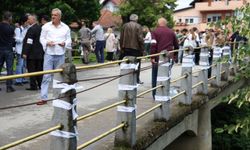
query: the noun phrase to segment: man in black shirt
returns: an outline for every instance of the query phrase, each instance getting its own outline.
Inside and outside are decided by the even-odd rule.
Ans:
[[[8,12],[4,12],[3,16],[3,20],[0,24],[0,72],[1,72],[4,62],[6,62],[7,75],[13,75],[13,63],[14,55],[13,51],[14,37],[14,27],[9,24],[12,22],[12,15],[11,13],[7,11]],[[14,92],[15,90],[12,86],[12,80],[7,80],[6,84],[7,88],[6,87],[6,92]]]

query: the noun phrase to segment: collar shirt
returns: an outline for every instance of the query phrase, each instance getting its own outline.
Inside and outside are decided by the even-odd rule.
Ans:
[[[15,29],[15,43],[16,41],[15,49],[17,53],[17,54],[21,54],[22,52],[23,41],[26,34],[29,28],[29,26],[25,27],[22,26]]]
[[[65,23],[61,22],[60,23],[57,27],[50,22],[49,22],[42,26],[41,36],[40,37],[40,41],[46,54],[53,55],[62,55],[65,53],[65,49],[67,48],[71,48],[71,44],[72,42],[70,33],[70,29]],[[47,46],[47,43],[53,41],[55,44],[55,46],[49,47],[51,46]],[[65,42],[65,46],[63,47],[62,48],[59,44],[63,42]]]
[[[152,40],[151,33],[152,32],[147,32],[147,33],[144,39],[144,43],[151,43],[151,38]]]
[[[103,41],[104,39],[104,33],[103,29],[101,25],[96,25],[91,31],[92,34],[95,34],[96,41]]]

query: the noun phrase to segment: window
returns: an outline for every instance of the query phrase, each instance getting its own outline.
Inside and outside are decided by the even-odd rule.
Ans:
[[[192,17],[189,22],[192,23],[194,23],[194,19]]]
[[[215,22],[221,20],[221,14],[211,14],[207,15],[207,22]]]
[[[189,23],[189,19],[185,19],[185,23]]]
[[[211,18],[207,18],[207,22],[210,23],[211,22]]]
[[[180,24],[182,21],[182,19],[179,19]]]

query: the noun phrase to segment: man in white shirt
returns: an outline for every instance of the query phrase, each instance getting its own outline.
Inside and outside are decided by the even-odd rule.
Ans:
[[[28,22],[28,18],[29,14],[25,14],[27,15],[22,16],[20,20],[20,24],[21,26],[16,28],[15,31],[15,40],[16,44],[15,46],[15,50],[17,54],[16,70],[16,74],[22,74],[26,72],[26,63],[25,59],[23,59],[21,55],[22,53],[22,51],[23,41],[29,27]],[[22,86],[23,83],[27,83],[27,80],[24,78],[18,78],[16,79],[15,80],[15,85],[18,86]]]
[[[65,23],[61,22],[61,18],[62,14],[61,10],[57,8],[56,8],[52,10],[52,12],[51,17],[52,21],[45,24],[42,28],[40,39],[40,41],[42,45],[45,52],[44,59],[44,63],[43,70],[52,70],[57,68],[64,63],[65,59],[65,56],[64,56],[66,48],[70,48],[71,46],[71,40],[70,29]],[[38,105],[42,105],[47,103],[48,96],[48,92],[49,84],[52,79],[52,75],[51,74],[47,74],[43,76],[43,79],[41,87],[41,100],[36,104]]]

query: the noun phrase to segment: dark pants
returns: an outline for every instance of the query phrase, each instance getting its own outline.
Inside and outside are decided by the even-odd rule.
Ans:
[[[213,57],[213,49],[209,49],[210,54],[209,59],[209,65],[212,65]],[[212,68],[211,66],[208,70],[208,78],[210,78],[212,73]]]
[[[152,84],[152,88],[156,87],[157,83],[158,68],[158,63],[154,63],[156,64],[152,64],[152,81],[151,79]],[[153,90],[152,93],[153,99],[155,97],[156,91],[157,90]]]
[[[194,61],[195,65],[199,65],[200,55],[200,53],[201,49],[195,49],[194,52]]]
[[[153,64],[152,65],[152,88],[156,87],[157,83],[158,69],[159,63],[155,63]],[[156,90],[153,90],[152,93],[153,98],[155,98]],[[171,65],[170,67],[171,69],[174,63],[174,61],[170,61],[171,63]],[[157,57],[155,61],[158,62],[159,60]]]
[[[105,41],[96,41],[95,53],[96,57],[98,63],[104,63],[104,53]]]
[[[27,68],[29,73],[32,72],[44,71],[43,70],[43,59],[27,59]],[[41,87],[41,84],[43,76],[41,75],[39,76],[34,76],[30,77],[30,88],[35,89],[37,89]]]
[[[139,50],[132,49],[128,48],[125,48],[122,54],[122,58],[126,56],[131,56],[138,57],[143,55],[141,51]],[[139,66],[138,65],[137,76],[137,83],[140,83],[140,72],[141,64],[141,60],[138,60]]]
[[[0,71],[1,73],[4,62],[6,62],[7,75],[13,75],[13,66],[14,54],[12,50],[13,49],[6,49],[8,48],[4,49],[4,48],[2,49],[1,47],[0,52]],[[13,83],[12,80],[7,80],[6,82],[6,86],[9,87],[11,87]]]
[[[107,60],[110,61],[114,60],[114,58],[113,57],[115,56],[113,56],[114,52],[107,52]]]

